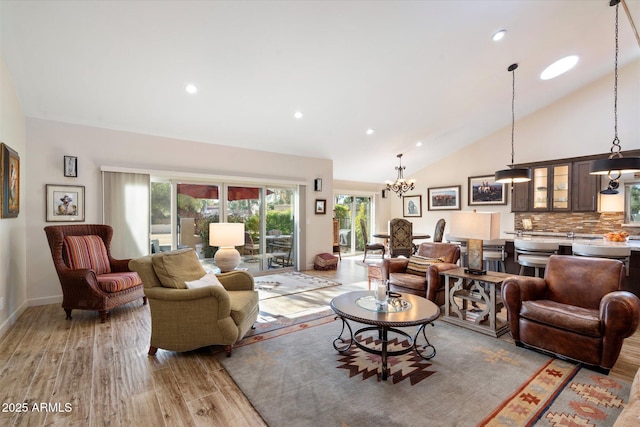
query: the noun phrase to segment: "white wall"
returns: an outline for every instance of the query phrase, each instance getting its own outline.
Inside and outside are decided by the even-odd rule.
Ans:
[[[180,140],[30,118],[27,121],[27,151],[30,160],[26,192],[29,196],[26,201],[28,225],[27,232],[28,271],[27,276],[29,304],[36,305],[61,301],[61,291],[51,258],[43,229],[49,223],[45,222],[45,184],[85,185],[85,223],[102,223],[101,208],[101,166],[112,166],[217,175],[230,175],[248,178],[255,177],[299,181],[313,189],[313,179],[323,178],[323,191],[318,193],[311,191],[305,205],[306,211],[312,213],[301,219],[305,245],[301,249],[302,269],[312,268],[314,255],[323,252],[330,252],[332,245],[331,204],[333,161],[325,159],[315,159]],[[63,155],[78,156],[78,178],[63,177]],[[315,197],[328,199],[327,215],[314,215],[313,205]]]
[[[542,110],[515,121],[515,163],[523,163],[608,153],[614,136],[613,93],[613,73],[556,102]],[[423,169],[407,177],[416,179],[416,190],[407,195],[422,195],[422,218],[411,218],[416,231],[432,234],[437,220],[444,217],[447,222],[445,233],[449,233],[449,221],[450,211],[427,211],[427,188],[461,185],[462,210],[468,210],[468,177],[494,174],[498,170],[505,169],[510,162],[511,150],[511,126],[508,126]],[[618,134],[623,150],[640,149],[640,59],[619,70],[618,105]],[[474,206],[478,211],[501,212],[501,228],[502,232],[514,229],[514,216],[510,210],[510,194],[506,205]],[[402,217],[402,202],[392,195],[391,217]],[[571,78],[570,73],[557,78]],[[516,120],[518,118],[516,97]]]
[[[27,267],[26,262],[25,234],[26,212],[25,188],[27,183],[27,154],[25,148],[25,119],[8,70],[5,66],[4,61],[0,60],[0,140],[17,152],[20,158],[20,211],[17,218],[0,218],[0,299],[2,303],[0,310],[0,335],[12,323],[26,306],[27,291],[26,274]]]

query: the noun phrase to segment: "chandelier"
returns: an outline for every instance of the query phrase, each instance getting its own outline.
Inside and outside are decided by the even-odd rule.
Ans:
[[[386,188],[397,193],[400,198],[403,194],[415,188],[415,180],[405,180],[403,176],[403,172],[405,168],[401,163],[402,154],[398,154],[397,156],[399,159],[399,166],[395,167],[395,170],[399,173],[395,182],[386,181]]]
[[[496,171],[494,181],[501,183],[512,183],[526,182],[531,180],[531,174],[530,169],[524,168],[514,168],[514,139],[515,117],[514,107],[515,105],[515,71],[519,64],[513,64],[508,67],[508,71],[512,73],[512,97],[511,110],[512,116],[511,139],[511,164],[509,169],[507,169]]]
[[[613,194],[617,193],[618,181],[622,173],[635,172],[640,171],[640,158],[636,157],[624,158],[621,152],[621,148],[620,141],[618,137],[617,114],[618,73],[618,52],[619,48],[618,35],[618,13],[620,0],[611,0],[610,6],[615,6],[615,57],[614,80],[614,137],[610,151],[610,156],[606,159],[593,160],[591,174],[598,175],[607,175],[610,180],[608,188],[601,193],[606,194]]]

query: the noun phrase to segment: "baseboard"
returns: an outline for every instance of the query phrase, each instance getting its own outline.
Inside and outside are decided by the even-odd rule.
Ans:
[[[20,316],[27,308],[27,304],[26,302],[22,304],[12,313],[9,316],[5,321],[0,324],[0,336],[3,336],[7,331],[16,321]]]
[[[46,297],[30,299],[28,301],[28,305],[29,307],[45,305],[54,304],[58,304],[62,303],[63,298],[62,294],[57,296]]]

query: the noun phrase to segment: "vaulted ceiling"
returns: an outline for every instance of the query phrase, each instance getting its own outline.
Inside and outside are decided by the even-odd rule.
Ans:
[[[397,153],[404,153],[407,175],[511,123],[511,76],[506,67],[516,62],[516,117],[521,118],[599,78],[613,73],[615,11],[606,0],[450,1],[99,1],[1,1],[0,8],[2,53],[26,116],[240,147],[334,159],[334,178],[378,183],[393,177]],[[620,6],[620,67],[640,57],[640,45],[625,9],[630,10],[638,27],[640,0],[628,0]],[[571,53],[581,57],[574,70],[546,82],[538,77],[546,66]],[[490,37],[500,29],[508,30],[503,40],[495,43]],[[191,82],[199,91],[190,95],[184,88]],[[293,118],[296,111],[304,113],[301,119]]]

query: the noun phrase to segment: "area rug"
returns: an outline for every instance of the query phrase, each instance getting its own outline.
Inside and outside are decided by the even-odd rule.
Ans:
[[[440,321],[427,328],[427,336],[436,349],[436,357],[427,361],[415,356],[414,352],[389,358],[390,374],[387,381],[380,380],[379,357],[362,351],[355,347],[340,355],[331,344],[341,329],[341,321],[332,316],[326,316],[315,320],[244,339],[232,358],[219,354],[219,360],[269,426],[340,426],[351,427],[377,425],[400,426],[455,426],[498,425],[521,426],[527,425],[546,426],[578,425],[611,426],[625,403],[630,388],[629,384],[514,345],[508,341],[492,338]],[[391,345],[401,347],[408,345],[404,340],[394,340]],[[376,336],[368,338],[375,346]]]
[[[290,272],[260,276],[254,279],[256,288],[259,292],[259,299],[261,300],[308,291],[311,290],[341,285],[340,283],[326,279],[293,271]]]

